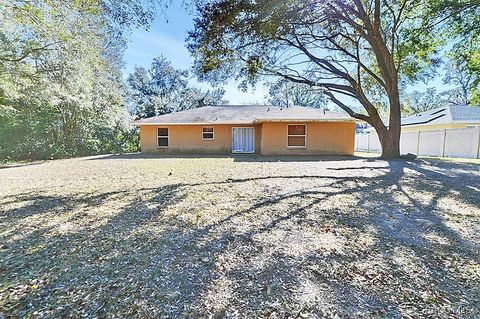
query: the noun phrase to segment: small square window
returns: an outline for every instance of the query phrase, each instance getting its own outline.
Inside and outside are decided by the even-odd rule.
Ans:
[[[212,127],[203,127],[202,130],[202,139],[205,140],[213,140],[214,138],[214,128]]]
[[[159,138],[161,136],[167,136],[168,138],[168,128],[158,128],[158,134]]]
[[[306,146],[306,125],[288,125],[287,134],[287,147],[296,148],[305,148]]]
[[[159,137],[158,140],[158,146],[161,147],[168,147],[169,145],[168,140],[168,136],[167,138],[163,137]]]
[[[288,146],[291,147],[305,147],[305,136],[288,136]]]
[[[288,128],[288,135],[305,135],[306,128],[305,125],[289,125]]]
[[[168,128],[158,128],[157,131],[157,146],[160,147],[168,147],[169,145],[169,135]]]

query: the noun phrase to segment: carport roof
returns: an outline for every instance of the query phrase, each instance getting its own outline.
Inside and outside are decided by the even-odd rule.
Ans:
[[[134,125],[167,125],[210,124],[252,124],[266,122],[281,122],[285,121],[294,122],[323,122],[330,121],[335,122],[342,121],[355,121],[346,114],[339,113],[326,110],[297,106],[284,108],[273,106],[245,105],[224,105],[222,106],[208,106],[176,112],[158,116],[143,119],[133,122]]]

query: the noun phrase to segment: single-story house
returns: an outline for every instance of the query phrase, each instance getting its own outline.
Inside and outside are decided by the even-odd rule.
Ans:
[[[401,122],[401,129],[402,133],[407,133],[425,131],[435,131],[447,129],[461,129],[473,126],[480,126],[480,107],[475,106],[453,105],[449,105],[437,108],[409,116],[402,117]],[[371,127],[369,127],[366,132],[372,132],[375,130]]]
[[[240,153],[253,153],[267,155],[318,155],[322,154],[353,155],[355,139],[355,121],[346,114],[342,114],[325,110],[302,107],[293,107],[283,108],[272,106],[228,106],[208,106],[137,120],[133,124],[140,127],[141,152],[202,153],[217,154]]]

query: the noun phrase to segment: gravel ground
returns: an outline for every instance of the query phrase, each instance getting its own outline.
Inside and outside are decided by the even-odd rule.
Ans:
[[[480,318],[480,164],[427,160],[411,162],[377,160],[365,158],[274,158],[262,157],[164,158],[152,156],[131,155],[127,156],[106,156],[53,161],[0,169],[0,317],[172,318],[255,318]]]

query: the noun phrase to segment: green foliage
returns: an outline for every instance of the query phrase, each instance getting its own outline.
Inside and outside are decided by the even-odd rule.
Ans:
[[[415,91],[411,93],[405,95],[403,99],[403,106],[402,110],[404,114],[416,114],[446,105],[448,102],[446,99],[444,94],[438,94],[436,88],[426,88],[428,89],[424,92]]]
[[[317,1],[309,3],[304,1],[268,1],[225,0],[221,1],[203,1],[198,4],[198,17],[195,21],[195,28],[190,34],[190,49],[197,58],[197,71],[202,74],[213,72],[227,72],[231,76],[243,76],[252,77],[265,74],[278,75],[270,71],[283,71],[301,61],[312,61],[295,46],[298,39],[314,55],[321,55],[321,50],[327,50],[333,63],[343,57],[341,53],[326,42],[332,39],[339,42],[346,50],[354,48],[349,41],[336,39],[348,28],[329,10],[329,4],[325,1]],[[392,1],[387,5],[381,5],[383,32],[388,43],[395,34],[392,53],[405,80],[415,81],[429,73],[431,67],[439,64],[437,48],[444,42],[430,32],[421,32],[421,23],[428,6],[428,1],[416,2],[408,1],[404,9],[400,8],[404,1]],[[303,67],[293,67],[293,71],[301,73],[314,83],[318,80],[321,68],[312,64],[305,63]],[[360,50],[362,57],[371,69],[377,71],[377,62],[372,50]],[[344,60],[343,66],[351,72],[355,66],[355,61]],[[403,15],[393,31],[396,16],[401,9]],[[354,4],[347,1],[347,5],[355,9]],[[365,43],[361,48],[369,46]]]
[[[138,131],[129,127],[130,116],[125,106],[123,85],[120,70],[125,43],[123,34],[126,28],[133,26],[146,26],[153,16],[153,1],[138,2],[132,0],[110,1],[106,0],[80,1],[41,0],[27,1],[16,0],[0,4],[0,158],[17,159],[38,159],[63,157],[111,152],[138,151]]]
[[[399,107],[388,98],[396,95],[396,88],[428,78],[440,63],[439,51],[445,42],[444,38],[436,36],[433,26],[425,27],[426,15],[432,12],[429,1],[391,1],[378,3],[380,21],[376,21],[374,14],[374,2],[339,1],[334,3],[327,1],[302,1],[298,0],[284,1],[223,0],[219,1],[197,1],[198,17],[189,38],[189,48],[196,58],[196,69],[200,76],[212,80],[222,80],[233,77],[247,79],[250,83],[263,76],[278,76],[291,81],[321,88],[335,96],[348,96],[367,106],[376,104],[380,108]],[[427,21],[441,20],[441,14],[437,14]],[[374,23],[379,22],[378,35],[374,35]],[[390,89],[384,82],[393,82]],[[345,85],[341,90],[337,84]]]
[[[27,113],[4,112],[0,118],[0,159],[6,159],[17,160],[48,159],[104,153],[115,153],[136,152],[139,148],[139,137],[136,129],[128,129],[118,126],[92,126],[90,130],[88,126],[81,126],[70,139],[69,145],[63,141],[66,137],[61,134],[61,124],[58,120],[61,116],[54,108],[42,106],[33,108]]]
[[[438,37],[445,39],[449,43],[446,56],[447,62],[447,75],[445,82],[454,84],[461,93],[463,97],[462,102],[464,104],[476,105],[480,104],[480,1],[476,0],[435,0],[431,2],[431,7],[428,16],[434,16],[443,13],[446,19],[439,27]]]
[[[165,114],[170,112],[183,110],[210,105],[218,105],[228,103],[222,98],[225,92],[222,88],[204,91],[201,89],[190,85],[190,79],[188,71],[174,68],[168,60],[162,56],[153,59],[151,66],[148,70],[143,67],[136,67],[133,73],[129,75],[127,82],[129,86],[129,95],[132,112],[138,118],[142,118]]]

